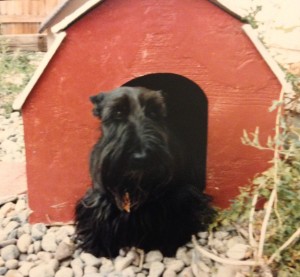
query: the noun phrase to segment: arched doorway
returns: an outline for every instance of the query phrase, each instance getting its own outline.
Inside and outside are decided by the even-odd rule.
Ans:
[[[169,128],[174,135],[180,140],[180,146],[186,154],[185,156],[187,160],[184,170],[184,182],[188,183],[192,183],[205,189],[206,171],[207,138],[208,116],[208,103],[207,98],[204,92],[196,83],[189,79],[180,75],[171,73],[154,73],[135,78],[122,85],[135,87],[139,86],[154,90],[162,90],[165,98],[168,113],[167,120]]]

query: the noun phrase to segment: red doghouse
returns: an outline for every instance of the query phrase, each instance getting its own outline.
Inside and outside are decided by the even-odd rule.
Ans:
[[[48,223],[67,222],[72,221],[74,204],[90,184],[88,164],[90,150],[100,134],[98,121],[91,114],[92,106],[88,97],[102,91],[108,91],[144,76],[171,76],[174,87],[181,87],[181,80],[186,80],[202,89],[208,100],[208,127],[206,177],[207,191],[213,195],[217,206],[226,207],[238,191],[238,187],[247,184],[254,175],[268,167],[267,161],[271,159],[270,153],[265,153],[242,144],[240,139],[244,129],[251,131],[260,126],[262,140],[273,132],[275,114],[267,112],[272,100],[278,97],[280,86],[278,81],[241,28],[242,23],[206,0],[151,0],[133,1],[114,0],[98,1],[89,1],[73,14],[54,27],[56,38],[43,62],[18,102],[22,109],[25,133],[29,204],[32,211],[31,221]],[[183,86],[180,96],[176,98],[177,106],[193,104]]]

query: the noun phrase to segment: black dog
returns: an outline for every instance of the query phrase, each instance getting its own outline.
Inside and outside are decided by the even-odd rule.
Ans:
[[[148,251],[154,249],[160,250],[164,255],[171,256],[175,254],[177,248],[189,241],[192,234],[206,229],[213,219],[215,212],[209,205],[211,199],[200,190],[198,184],[186,183],[181,173],[185,165],[185,157],[180,144],[169,130],[166,122],[167,110],[165,102],[161,92],[141,88],[121,87],[108,94],[100,94],[90,98],[94,106],[93,114],[102,120],[102,136],[93,149],[90,161],[90,169],[93,185],[76,205],[76,222],[77,238],[82,249],[97,256],[106,256],[113,257],[118,255],[120,248],[134,246]]]

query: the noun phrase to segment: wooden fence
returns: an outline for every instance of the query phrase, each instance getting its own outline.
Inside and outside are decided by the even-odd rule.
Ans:
[[[11,50],[15,50],[17,47],[23,50],[46,51],[46,42],[45,35],[39,35],[38,32],[40,25],[51,12],[58,3],[63,0],[0,0],[0,43],[4,40]]]
[[[2,35],[23,34],[36,34],[39,28],[40,24],[45,18],[61,0],[0,0],[0,20],[1,28],[0,32]]]

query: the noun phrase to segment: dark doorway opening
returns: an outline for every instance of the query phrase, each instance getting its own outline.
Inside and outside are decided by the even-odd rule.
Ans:
[[[167,119],[169,128],[179,139],[181,146],[189,158],[184,170],[185,182],[194,183],[198,187],[205,188],[206,174],[207,135],[208,115],[208,103],[207,98],[203,90],[194,82],[187,78],[177,74],[167,73],[156,73],[138,77],[122,85],[127,86],[135,87],[139,86],[154,90],[162,90],[164,95],[167,107],[168,115]]]

